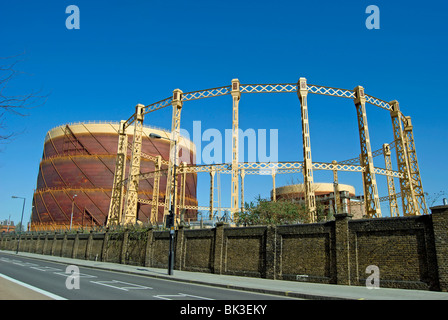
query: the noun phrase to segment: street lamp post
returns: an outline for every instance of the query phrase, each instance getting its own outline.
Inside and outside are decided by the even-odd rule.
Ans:
[[[21,217],[20,228],[20,232],[18,238],[16,253],[17,254],[18,254],[20,241],[21,232],[23,221],[23,217],[25,205],[26,198],[22,197],[14,196],[11,197],[15,199],[18,198],[23,199],[23,204]]]
[[[74,211],[74,198],[78,195],[74,194],[72,198],[72,208],[71,212],[70,227],[70,232],[72,229],[73,213]]]
[[[171,202],[170,213],[168,218],[167,225],[170,231],[169,235],[170,239],[169,247],[168,264],[168,274],[173,276],[174,260],[174,230],[175,210],[174,203],[175,205],[176,189],[176,170],[177,166],[176,162],[177,154],[177,141],[166,138],[152,132],[149,136],[150,138],[159,139],[164,139],[169,141],[173,141],[175,149],[174,152],[174,168],[173,173],[174,179],[173,188],[174,192],[172,196],[173,198]]]

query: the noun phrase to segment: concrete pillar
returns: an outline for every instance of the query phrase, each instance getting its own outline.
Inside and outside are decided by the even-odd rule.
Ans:
[[[128,247],[129,239],[129,232],[127,229],[125,232],[124,230],[122,244],[121,248],[120,261],[121,264],[126,264],[126,256]]]
[[[102,248],[101,260],[102,262],[106,262],[107,260],[108,249],[109,235],[109,230],[106,230],[105,235],[104,233],[104,238]]]
[[[277,256],[277,227],[274,225],[270,226],[267,226],[266,235],[265,261],[265,278],[270,279],[274,279],[274,280],[278,278],[278,272],[276,254]]]
[[[441,206],[431,207],[432,216],[431,214],[433,229],[437,263],[437,267],[439,282],[440,290],[444,292],[448,292],[448,205],[443,205]]]
[[[349,240],[349,231],[348,222],[351,220],[352,216],[345,212],[344,213],[336,214],[335,217],[335,234],[336,242],[335,246],[336,252],[336,267],[337,265],[336,274],[336,278],[337,284],[344,285],[350,285],[350,263]]]
[[[67,243],[67,232],[64,233],[64,234],[61,250],[60,256],[63,257],[65,256],[66,249]],[[66,256],[69,257],[71,257],[71,255]]]
[[[215,238],[214,251],[213,272],[215,274],[222,274],[224,265],[223,261],[224,255],[224,228],[228,225],[222,222],[218,222],[216,225],[215,230]]]
[[[56,245],[57,239],[57,233],[55,232],[54,231],[53,240],[51,244],[51,248],[50,255],[52,255],[53,256],[55,252]]]
[[[176,233],[175,242],[175,246],[174,269],[177,270],[182,270],[182,267],[184,254],[183,250],[184,246],[184,226],[180,225]]]
[[[147,267],[151,267],[151,261],[152,255],[151,257],[152,252],[153,240],[153,229],[154,228],[150,227],[147,232],[147,239],[145,253],[145,264],[143,264]]]
[[[85,257],[86,260],[90,260],[92,251],[93,241],[93,232],[91,229],[89,235],[87,242],[86,248]]]
[[[23,248],[23,243],[21,243],[25,241],[22,241],[22,234],[20,234],[17,236],[18,238],[16,249],[17,251],[21,251],[22,246]]]
[[[46,249],[48,244],[48,233],[45,233],[45,236],[44,241],[42,247],[42,254],[45,254],[46,253]]]
[[[38,249],[41,241],[41,237],[38,233],[36,240],[35,245],[34,243],[34,248],[32,252],[33,253],[38,253]]]
[[[77,231],[75,237],[71,254],[71,258],[76,258],[77,252],[78,252],[79,244],[79,231]],[[82,257],[83,259],[85,258],[83,257]]]

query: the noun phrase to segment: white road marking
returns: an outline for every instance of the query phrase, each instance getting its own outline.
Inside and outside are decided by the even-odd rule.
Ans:
[[[0,261],[11,263],[17,265],[29,267],[34,266],[38,266],[38,264],[28,262],[24,262],[20,260],[6,258],[2,257],[1,259],[0,257]]]
[[[166,300],[175,300],[172,298],[182,298],[189,297],[198,299],[203,300],[213,300],[213,299],[205,297],[203,297],[192,295],[181,293],[180,293],[176,295],[159,295],[153,296],[153,297]]]
[[[91,283],[95,283],[101,285],[110,287],[121,290],[127,291],[135,289],[154,289],[151,287],[143,286],[135,284],[120,281],[114,280],[110,280],[112,281],[90,281]],[[128,286],[123,286],[119,284],[123,284]]]
[[[41,271],[52,271],[54,272],[59,271],[59,272],[64,270],[56,268],[51,267],[39,266],[35,267],[30,267],[30,268]]]
[[[24,262],[22,265],[22,266],[31,267],[36,266],[40,266],[37,264],[28,262]]]
[[[97,278],[97,276],[81,273],[77,273],[76,276],[79,276],[81,278]],[[65,276],[69,276],[72,274],[70,274],[63,272],[52,272],[55,274]]]

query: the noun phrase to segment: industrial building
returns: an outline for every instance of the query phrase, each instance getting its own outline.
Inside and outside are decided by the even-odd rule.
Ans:
[[[5,233],[14,232],[15,230],[15,226],[13,221],[7,220],[2,220],[4,221],[0,221],[0,233]]]
[[[45,138],[43,153],[39,168],[37,183],[34,195],[31,223],[31,230],[50,230],[67,229],[70,225],[74,228],[98,226],[106,225],[111,198],[117,154],[119,123],[107,122],[89,122],[72,124],[59,126],[49,131]],[[155,171],[154,161],[149,158],[156,156],[161,156],[162,161],[169,159],[170,142],[168,138],[170,133],[162,129],[143,126],[142,153],[148,157],[142,155],[140,173]],[[152,205],[147,203],[153,200],[153,179],[141,179],[138,194],[143,201],[138,204],[137,221],[148,223],[150,218]],[[179,152],[181,160],[189,164],[195,164],[195,146],[190,140],[180,137],[179,144]],[[196,174],[190,174],[186,176],[185,191],[185,205],[197,206],[196,189],[197,183]],[[158,202],[163,204],[166,190],[166,174],[160,177]],[[131,159],[133,130],[131,126],[127,132],[130,143],[127,154],[127,162]],[[164,206],[158,206],[156,221],[160,223],[163,219]],[[187,219],[196,219],[196,210],[188,210],[184,213]],[[168,139],[153,139],[148,136],[153,133]]]
[[[328,216],[343,210],[352,215],[354,219],[362,218],[362,201],[355,194],[355,189],[353,186],[344,184],[338,184],[337,186],[339,194],[339,201],[340,205],[338,207],[336,204],[338,200],[335,200],[335,187],[333,183],[313,183],[313,189],[317,205],[321,207],[324,211],[325,216]],[[305,203],[305,189],[303,184],[293,184],[275,188],[275,195],[276,201],[287,200],[295,201],[299,203]],[[271,200],[273,200],[274,195],[273,190],[271,193]]]

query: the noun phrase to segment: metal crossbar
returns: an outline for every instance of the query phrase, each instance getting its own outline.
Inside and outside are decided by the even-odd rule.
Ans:
[[[241,93],[265,93],[286,92],[297,92],[297,84],[291,84],[285,83],[287,84],[242,84],[240,85],[240,89]]]
[[[392,106],[389,103],[382,100],[366,94],[365,97],[367,102],[371,104],[387,110],[390,111],[392,110]]]
[[[276,93],[287,92],[292,93],[297,92],[298,88],[297,84],[293,83],[282,83],[278,84],[240,84],[240,93]],[[224,86],[219,87],[188,92],[183,94],[182,101],[189,101],[226,95],[231,94],[231,86]],[[307,89],[309,93],[355,99],[355,94],[353,90],[308,84]],[[144,115],[164,108],[171,105],[172,97],[169,97],[152,104],[145,106]],[[392,109],[391,105],[387,102],[378,98],[365,94],[366,102],[384,109],[391,111]],[[133,121],[133,116],[126,121],[129,126]]]
[[[341,161],[338,161],[339,164],[360,164],[360,158],[358,157],[354,158]],[[374,151],[372,151],[372,157],[376,157],[382,155],[384,155],[384,151],[383,148],[381,148]],[[389,143],[390,149],[396,148],[395,147],[395,141],[391,141],[393,142]]]
[[[172,101],[172,97],[170,97],[165,99],[164,99],[149,105],[145,106],[144,110],[143,115],[159,110],[168,106],[171,105]]]
[[[191,92],[183,93],[182,100],[183,101],[188,101],[219,96],[226,95],[230,94],[231,90],[231,86],[222,86],[224,87],[210,88],[212,89],[200,90]]]
[[[303,168],[303,162],[278,162],[274,163],[268,162],[247,162],[238,164],[238,170],[245,170],[245,174],[258,175],[269,175],[274,173],[278,174],[295,173],[301,173]],[[184,173],[188,174],[197,173],[208,173],[212,171],[219,172],[225,174],[231,173],[231,163],[224,163],[222,164],[192,165],[188,165],[184,167],[179,167],[179,171],[178,174]],[[360,165],[341,163],[312,162],[312,168],[315,170],[325,170],[334,171],[332,170],[351,172],[364,172],[365,168]],[[375,168],[375,173],[380,175],[391,176],[397,178],[403,178],[403,174],[397,171],[384,169],[385,168]],[[156,174],[156,170],[151,172],[143,173],[139,175],[139,179],[146,179],[152,177]],[[162,169],[157,172],[161,173],[166,171],[166,169]]]
[[[309,93],[311,93],[325,95],[335,96],[354,99],[355,98],[354,91],[345,89],[336,88],[323,86],[319,86],[308,84],[307,87]]]

